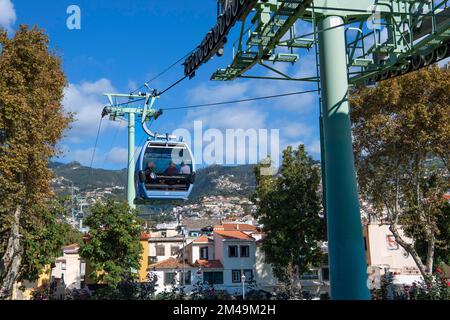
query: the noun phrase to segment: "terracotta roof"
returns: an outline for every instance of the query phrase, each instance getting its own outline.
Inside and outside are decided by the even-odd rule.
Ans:
[[[221,230],[230,231],[234,230],[245,231],[250,231],[254,232],[258,230],[255,226],[247,224],[233,223],[224,223],[221,225],[214,226],[214,230]]]
[[[167,259],[148,266],[148,269],[181,269],[184,267],[192,267],[194,266],[186,261],[183,265],[183,261],[178,260],[172,257],[171,257]]]
[[[206,243],[213,242],[213,240],[205,236],[201,236],[197,238],[192,242],[195,243]]]
[[[209,269],[219,269],[223,268],[223,266],[220,260],[198,260],[195,262],[195,266]]]
[[[255,240],[252,237],[244,233],[245,232],[234,230],[236,231],[230,231],[216,230],[213,232],[225,238],[231,239],[250,240]]]
[[[141,233],[140,240],[147,240],[151,238],[151,234],[149,233]]]

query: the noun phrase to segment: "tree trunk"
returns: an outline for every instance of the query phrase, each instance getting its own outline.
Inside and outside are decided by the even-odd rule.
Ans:
[[[19,270],[21,264],[23,249],[20,240],[20,219],[22,208],[23,207],[19,206],[15,209],[14,218],[11,228],[7,246],[6,251],[1,260],[0,270],[0,274],[2,277],[2,281],[0,284],[0,299],[6,299],[11,298],[12,294],[13,287],[16,282],[18,276]]]
[[[389,226],[389,230],[391,231],[394,236],[396,241],[403,249],[409,253],[415,262],[422,276],[423,276],[425,280],[429,275],[427,268],[423,263],[419,255],[412,245],[403,240],[398,231],[396,223],[394,223]]]
[[[427,249],[426,268],[427,273],[431,275],[433,272],[434,255],[435,249],[435,238],[432,232],[429,230],[428,240]]]

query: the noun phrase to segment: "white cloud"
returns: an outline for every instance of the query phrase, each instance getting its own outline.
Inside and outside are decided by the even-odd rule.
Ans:
[[[288,138],[297,138],[299,137],[306,138],[310,137],[313,132],[313,128],[310,127],[310,126],[300,122],[296,123],[292,122],[277,122],[276,125],[280,130],[280,134]]]
[[[74,121],[71,125],[71,129],[67,131],[67,136],[66,140],[73,143],[79,143],[88,139],[95,139],[100,119],[102,109],[107,103],[107,99],[103,95],[103,93],[111,92],[115,90],[109,79],[101,79],[94,82],[85,81],[79,84],[70,84],[65,90],[63,103],[65,111],[75,113],[74,117]],[[109,128],[120,125],[117,123],[109,124]],[[106,127],[105,123],[107,120],[103,121],[102,131],[104,131]]]
[[[320,155],[321,153],[321,149],[320,140],[317,140],[317,139],[306,145],[306,149],[308,153],[315,155]]]
[[[127,148],[114,147],[110,150],[106,152],[102,152],[97,148],[93,163],[93,167],[116,166],[125,168],[127,165],[128,153]],[[64,145],[60,147],[63,154],[60,158],[66,161],[70,162],[75,161],[80,163],[85,166],[90,166],[91,164],[94,148],[78,149]],[[137,151],[136,153],[136,159],[137,157]]]
[[[0,27],[1,27],[5,28],[9,33],[10,31],[11,33],[13,24],[15,23],[17,18],[15,9],[13,3],[9,0],[0,0]]]
[[[108,152],[104,154],[104,160],[109,164],[120,165],[121,163],[124,167],[127,165],[128,157],[128,149],[126,148],[115,147]]]

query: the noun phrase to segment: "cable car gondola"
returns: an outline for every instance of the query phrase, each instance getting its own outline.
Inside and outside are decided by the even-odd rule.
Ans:
[[[159,199],[162,200],[187,200],[192,190],[195,179],[195,165],[193,155],[187,144],[183,142],[172,141],[168,139],[166,141],[162,140],[148,140],[144,145],[142,149],[136,166],[137,176],[137,192],[138,198],[145,200]]]

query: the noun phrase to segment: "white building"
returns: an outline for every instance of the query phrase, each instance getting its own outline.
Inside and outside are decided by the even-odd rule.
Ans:
[[[183,252],[179,253],[178,258],[171,257],[148,266],[148,272],[152,273],[158,277],[158,283],[157,292],[168,290],[174,285],[185,285],[186,292],[190,292],[194,289],[194,285],[199,282],[213,285],[216,290],[225,290],[232,294],[242,293],[242,283],[245,279],[244,287],[249,291],[249,284],[255,280],[256,250],[255,239],[241,230],[214,230],[213,236],[201,236],[186,244],[184,251],[185,260],[182,260]]]
[[[368,265],[369,280],[376,286],[379,282],[382,275],[388,272],[393,273],[393,283],[399,285],[412,285],[413,282],[420,282],[422,278],[416,264],[411,256],[395,241],[395,237],[389,229],[389,225],[379,224],[375,221],[371,221],[364,226],[363,231],[365,244],[367,265]],[[399,230],[400,236],[407,242],[412,243],[412,239],[405,236],[400,227]]]
[[[51,282],[56,282],[56,289],[55,296],[64,299],[66,290],[77,289],[81,289],[84,285],[85,268],[85,263],[78,254],[79,247],[76,243],[72,245],[63,247],[63,255],[55,260],[55,265],[52,269],[51,274]]]

